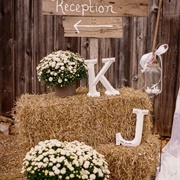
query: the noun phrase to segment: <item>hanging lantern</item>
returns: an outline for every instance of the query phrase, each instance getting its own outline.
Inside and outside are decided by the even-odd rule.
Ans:
[[[147,64],[147,67],[144,72],[144,84],[145,92],[149,94],[154,94],[156,95],[162,92],[162,68],[156,57],[154,57],[151,62]]]
[[[161,55],[165,53],[168,49],[168,45],[166,44],[162,45],[155,51],[144,55],[143,55],[140,61],[140,64],[142,68],[141,72],[143,73],[143,87],[146,93],[150,95],[157,95],[161,93],[162,91],[162,78],[163,72],[162,59]]]

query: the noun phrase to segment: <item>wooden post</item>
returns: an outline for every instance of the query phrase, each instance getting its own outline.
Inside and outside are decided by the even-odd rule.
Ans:
[[[98,38],[90,38],[90,59],[98,59]]]
[[[99,50],[98,45],[98,38],[90,38],[90,59],[97,59],[97,61],[99,57],[98,54],[98,48]],[[100,63],[97,63],[95,67],[95,72],[96,74],[99,70],[99,66],[97,65]]]

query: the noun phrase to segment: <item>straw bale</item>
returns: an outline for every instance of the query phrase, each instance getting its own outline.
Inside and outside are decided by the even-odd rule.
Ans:
[[[99,152],[105,155],[111,172],[111,180],[142,180],[150,180],[153,175],[155,175],[155,169],[157,166],[158,154],[159,150],[158,145],[159,145],[157,137],[153,136],[151,131],[152,127],[152,118],[150,113],[145,116],[143,131],[142,141],[139,146],[135,147],[115,146],[115,134],[120,131],[124,139],[130,140],[134,139],[135,131],[136,115],[132,113],[133,108],[148,109],[151,113],[152,105],[147,95],[139,90],[135,90],[131,88],[125,88],[119,89],[121,95],[115,96],[108,96],[104,94],[104,90],[100,90],[102,96],[98,97],[87,97],[87,88],[78,88],[75,96],[71,96],[64,98],[57,97],[54,93],[43,94],[39,95],[27,94],[22,95],[16,102],[16,105],[13,111],[13,117],[17,123],[17,141],[21,143],[21,162],[29,148],[35,145],[40,141],[48,139],[57,139],[61,141],[69,141],[78,140],[94,147]]]
[[[147,95],[140,91],[129,88],[124,88],[120,89],[120,95],[116,96],[106,96],[102,89],[100,97],[87,97],[86,93],[88,89],[83,89],[79,88],[75,96],[71,96],[64,98],[58,97],[53,93],[38,95],[27,94],[23,95],[17,100],[13,115],[18,124],[19,138],[27,148],[31,147],[43,140],[55,138],[61,141],[71,141],[75,140],[82,141],[90,145],[95,147],[99,144],[115,143],[115,134],[120,131],[123,137],[124,138],[130,140],[134,139],[135,131],[136,115],[131,113],[133,108],[147,109],[151,111],[152,107]],[[147,114],[144,121],[142,141],[146,141],[151,132],[152,124],[151,114]]]
[[[100,145],[96,148],[98,152],[104,154],[109,166],[108,166],[111,173],[110,176],[110,180],[153,180],[155,177],[156,172],[156,168],[158,165],[158,157],[159,149],[160,151],[158,138],[152,135],[150,135],[147,142],[143,142],[140,146],[134,147],[116,146],[115,144],[106,144]]]
[[[0,140],[1,138],[0,145],[0,180],[23,180],[25,179],[21,173],[22,163],[22,153],[21,144],[17,140],[17,136],[9,136],[2,134],[0,134]]]

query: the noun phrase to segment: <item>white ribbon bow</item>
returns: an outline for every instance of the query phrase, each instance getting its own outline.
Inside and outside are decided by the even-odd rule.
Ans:
[[[148,63],[150,63],[152,61],[153,57],[154,54],[160,57],[161,60],[161,55],[165,53],[168,49],[168,45],[166,44],[161,45],[157,50],[156,49],[153,55],[153,52],[149,53],[143,55],[140,60],[140,64],[142,68],[142,73],[146,70]]]

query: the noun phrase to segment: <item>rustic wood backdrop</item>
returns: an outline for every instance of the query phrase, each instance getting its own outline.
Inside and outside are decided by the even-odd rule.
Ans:
[[[80,53],[86,59],[90,58],[91,43],[90,38],[76,38],[64,37],[64,33],[61,16],[46,16],[42,14],[42,4],[41,0],[36,1],[32,0],[0,0],[0,115],[9,116],[16,100],[20,96],[25,93],[34,93],[38,94],[51,91],[37,81],[36,67],[40,59],[44,56],[56,50],[69,50]],[[106,75],[113,86],[118,88],[125,86],[137,88],[138,82],[138,75],[140,71],[139,61],[143,54],[151,52],[154,30],[157,14],[157,10],[158,0],[150,0],[149,17],[123,17],[123,38],[103,38],[98,39],[98,51],[97,55],[99,60],[98,67],[101,67],[101,58],[114,57],[117,59]],[[164,70],[163,79],[163,92],[153,100],[153,105],[154,109],[153,113],[154,125],[154,131],[164,136],[170,136],[171,132],[176,97],[180,83],[180,6],[180,0],[163,0],[163,6],[161,12],[159,29],[158,34],[157,45],[166,43],[170,46],[167,53],[163,55],[163,66]]]

